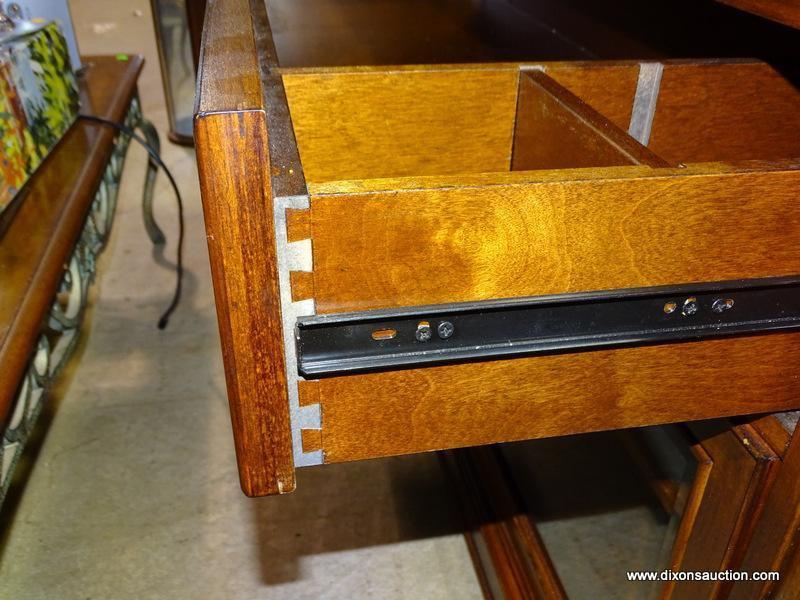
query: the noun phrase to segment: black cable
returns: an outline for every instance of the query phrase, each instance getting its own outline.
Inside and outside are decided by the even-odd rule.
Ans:
[[[176,264],[177,278],[174,294],[171,303],[158,321],[158,328],[162,330],[166,328],[170,317],[177,307],[181,297],[183,272],[184,215],[182,198],[174,177],[164,163],[159,154],[145,139],[141,137],[131,128],[111,120],[91,115],[79,114],[78,118],[114,128],[138,142],[148,153],[150,157],[165,173],[175,193],[178,211],[179,229]]]

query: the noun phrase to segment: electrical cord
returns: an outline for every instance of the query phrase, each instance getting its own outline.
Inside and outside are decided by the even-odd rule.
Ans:
[[[150,157],[165,173],[175,193],[178,212],[179,230],[176,263],[177,278],[173,297],[170,304],[158,321],[158,328],[162,330],[167,327],[169,319],[179,304],[182,290],[183,268],[184,218],[183,201],[175,179],[161,158],[159,154],[148,142],[129,127],[111,120],[91,115],[79,114],[78,118],[113,128],[139,143],[148,153]]]

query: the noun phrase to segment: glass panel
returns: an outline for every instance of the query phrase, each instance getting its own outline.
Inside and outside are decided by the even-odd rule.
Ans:
[[[180,141],[175,137],[185,137],[191,140],[195,87],[195,69],[193,63],[191,41],[189,32],[185,0],[152,0],[153,12],[155,20],[165,91],[170,121],[170,138],[174,141]]]
[[[669,426],[629,432],[611,432],[532,441],[503,445],[503,452],[529,511],[533,518],[569,597],[574,600],[600,598],[642,599],[657,597],[662,583],[627,582],[626,572],[637,570],[660,571],[668,566],[684,507],[697,465],[686,440]]]

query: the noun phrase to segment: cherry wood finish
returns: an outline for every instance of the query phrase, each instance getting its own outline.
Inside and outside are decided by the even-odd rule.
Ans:
[[[668,514],[675,513],[679,522],[666,565],[653,564],[649,568],[692,572],[738,570],[769,490],[781,465],[780,458],[749,424],[733,425],[723,419],[678,426],[672,429],[675,443],[682,444],[695,464],[691,484],[686,488],[674,481],[675,490],[667,501],[663,496],[663,471],[638,430],[626,431],[621,437],[648,482],[658,484],[654,488]],[[541,593],[540,580],[557,582],[551,597],[565,597],[545,544],[537,534],[529,513],[515,490],[526,485],[524,481],[514,479],[494,446],[439,453],[458,494],[469,528],[466,536],[478,573],[482,575],[487,597],[550,597]],[[687,582],[666,582],[660,587],[658,598],[726,598],[733,582]]]
[[[250,4],[245,0],[208,2],[199,77],[195,131],[198,165],[229,400],[242,490],[249,496],[291,492],[295,485],[276,263],[269,144],[255,41],[250,18]]]
[[[720,2],[774,21],[796,28],[800,28],[800,7],[796,0],[717,0]]]
[[[749,159],[774,160],[800,157],[800,136],[793,134],[800,129],[800,89],[795,78],[798,72],[782,73],[762,63],[742,62],[710,64],[668,63],[663,73],[649,147],[664,159],[679,162],[732,161]]]
[[[783,458],[783,465],[769,494],[765,501],[761,518],[757,521],[752,540],[742,563],[742,570],[753,572],[780,571],[785,578],[788,574],[787,582],[772,582],[756,581],[740,582],[733,586],[730,598],[734,600],[766,597],[771,594],[778,598],[795,598],[794,592],[797,588],[797,574],[791,571],[796,562],[793,557],[797,550],[800,531],[800,452],[800,436],[795,432]]]
[[[539,67],[563,89],[544,78],[545,100],[569,98],[566,109],[592,129],[636,149],[621,133],[628,128],[639,73],[636,63],[451,65],[369,68],[382,54],[341,52],[342,68],[281,68],[263,1],[211,0],[208,5],[196,128],[203,197],[229,393],[243,487],[251,495],[290,491],[294,482],[286,381],[278,299],[273,202],[281,196],[310,196],[310,208],[286,215],[289,240],[311,240],[314,270],[290,275],[292,300],[314,300],[318,313],[540,294],[795,274],[800,272],[796,194],[800,182],[799,97],[791,72],[775,70],[762,63],[666,63],[648,150],[674,167],[666,167],[637,147],[638,165],[512,172],[514,155],[523,150],[513,132],[524,121],[527,68]],[[403,370],[301,382],[299,404],[321,404],[322,429],[301,431],[303,450],[322,450],[325,463],[572,433],[794,409],[800,405],[796,364],[800,334],[782,334]],[[791,566],[799,521],[800,441],[792,440],[778,472],[768,450],[781,437],[767,426],[772,442],[755,444],[758,426],[739,429],[739,443],[728,435],[707,437],[708,445],[737,455],[733,474],[709,474],[702,490],[719,503],[697,503],[693,529],[685,532],[681,564],[740,564],[747,571]],[[733,597],[752,597],[780,586],[733,585]],[[722,530],[751,544],[723,548]],[[581,155],[578,165],[607,163],[602,157]],[[725,520],[725,528],[707,531],[716,518]],[[583,110],[570,92],[600,114]],[[391,15],[391,3],[380,6],[382,16]]]
[[[330,378],[310,383],[317,387],[323,415],[322,445],[327,463],[440,449],[587,432],[789,409],[797,404],[797,376],[793,362],[785,360],[800,350],[800,334],[783,334],[682,344],[544,356]],[[751,390],[768,387],[771,393],[754,396]]]
[[[311,203],[315,299],[318,312],[332,312],[670,284],[796,274],[800,271],[800,249],[785,240],[800,233],[800,216],[796,209],[796,191],[800,182],[799,162],[777,165],[744,166],[742,172],[713,166],[691,169],[645,169],[634,172],[619,168],[578,175],[587,179],[572,179],[572,172],[546,172],[538,182],[538,172],[493,185],[428,185],[416,179],[406,191],[391,181],[392,191],[368,191],[312,195]]]
[[[107,127],[78,120],[67,132],[24,188],[0,234],[0,373],[0,422],[4,422],[39,335],[42,322],[49,310],[63,275],[64,266],[81,232],[94,196],[113,148],[114,131]],[[131,56],[127,62],[106,56],[90,56],[83,59],[86,69],[79,79],[82,111],[122,123],[136,89],[136,81],[143,65],[141,56]]]
[[[746,419],[705,421],[686,425],[695,437],[691,447],[693,453],[701,452],[708,459],[699,461],[700,470],[695,474],[692,493],[698,509],[686,528],[688,518],[684,511],[678,537],[673,547],[673,559],[670,566],[673,570],[698,571],[750,570],[742,563],[747,554],[757,554],[764,564],[769,564],[780,550],[781,538],[759,540],[765,545],[754,546],[754,535],[760,526],[770,494],[782,468],[785,451],[790,435],[774,414]],[[733,597],[761,598],[761,585],[751,583],[686,581],[668,583],[663,587],[661,598],[725,598],[741,584],[746,588],[738,591]],[[663,484],[650,468],[644,475],[653,483]],[[792,578],[794,566],[783,567],[783,575]],[[641,447],[639,443],[633,447],[638,453]],[[768,438],[761,434],[768,431]],[[686,535],[679,535],[685,528]]]
[[[639,71],[636,63],[565,63],[279,69],[263,1],[213,0],[208,7],[196,130],[206,222],[240,470],[245,491],[253,495],[287,491],[294,486],[287,395],[296,382],[285,381],[273,213],[275,199],[310,196],[310,208],[286,213],[287,238],[311,241],[313,270],[289,274],[291,300],[313,300],[317,313],[717,280],[798,274],[800,253],[792,242],[800,231],[795,203],[800,166],[794,129],[776,127],[774,115],[796,109],[798,97],[788,82],[764,63],[667,63],[649,151],[625,137]],[[772,335],[663,346],[558,355],[349,376],[302,383],[299,404],[321,405],[321,430],[304,430],[293,443],[322,451],[325,463],[509,440],[797,408],[798,381],[790,357],[797,351],[798,335]],[[533,76],[545,102],[551,100],[600,138],[641,164],[512,172],[513,155],[525,150],[513,132],[527,109],[520,97]],[[704,155],[702,110],[715,111],[709,126],[722,137]],[[698,94],[700,108],[685,104],[678,80]],[[726,118],[748,143],[722,130]],[[727,99],[715,92],[716,80],[726,80]],[[585,165],[606,162],[572,153]],[[766,110],[754,105],[753,97],[765,97]]]
[[[737,421],[741,423],[750,425],[774,450],[782,460],[791,441],[792,434],[775,415],[764,415],[756,417],[738,419]]]
[[[764,500],[781,466],[779,457],[751,426],[745,425],[731,426],[726,420],[691,424],[687,425],[713,463],[696,519],[686,543],[680,570],[689,571],[711,571],[738,570],[745,552],[751,541],[755,521],[760,514]],[[687,599],[723,596],[728,592],[726,582],[685,581],[675,584],[670,597]]]

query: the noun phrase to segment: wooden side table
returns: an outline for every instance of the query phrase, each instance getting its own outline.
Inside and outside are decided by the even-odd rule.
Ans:
[[[15,467],[42,408],[47,388],[65,365],[76,344],[88,297],[88,289],[96,275],[96,259],[107,241],[113,222],[119,183],[130,139],[105,126],[78,120],[65,135],[5,214],[0,232],[0,405],[0,430],[3,434],[0,449],[0,504],[7,493]],[[83,59],[85,70],[79,79],[82,113],[101,117],[142,131],[151,144],[159,146],[156,129],[142,115],[136,85],[143,63],[141,56],[88,56]],[[148,166],[144,187],[143,210],[147,232],[154,243],[163,243],[164,237],[152,218],[152,201],[157,166],[151,161]]]

